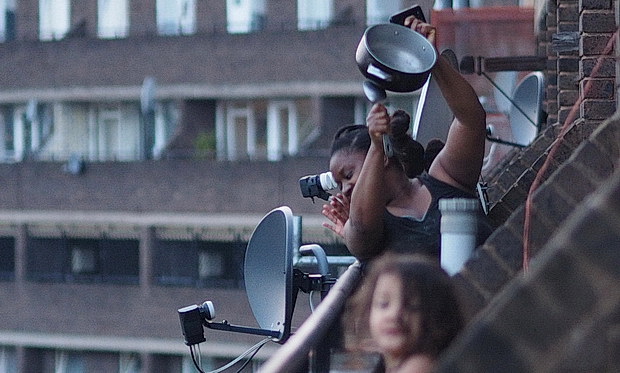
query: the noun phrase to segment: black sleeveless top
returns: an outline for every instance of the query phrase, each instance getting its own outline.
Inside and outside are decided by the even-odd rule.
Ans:
[[[441,239],[440,228],[439,198],[478,198],[475,194],[467,192],[434,178],[426,173],[417,177],[430,192],[432,199],[429,207],[424,217],[420,220],[410,217],[398,217],[385,210],[384,215],[384,246],[386,251],[405,253],[411,253],[426,254],[439,260]],[[492,228],[484,214],[480,212],[478,224],[477,246],[481,245],[492,232]]]

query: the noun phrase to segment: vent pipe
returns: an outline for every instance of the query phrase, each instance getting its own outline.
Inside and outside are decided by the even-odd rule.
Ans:
[[[470,257],[476,245],[477,227],[477,216],[480,205],[477,199],[454,198],[452,199],[443,199],[439,200],[439,208],[441,212],[441,220],[440,224],[441,236],[441,251],[440,260],[441,266],[451,277],[460,271],[465,263]]]

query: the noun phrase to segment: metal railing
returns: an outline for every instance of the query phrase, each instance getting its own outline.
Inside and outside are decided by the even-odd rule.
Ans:
[[[339,320],[346,301],[356,288],[360,280],[362,272],[361,264],[356,261],[340,276],[327,295],[313,312],[281,348],[260,368],[260,373],[283,373],[298,372],[308,361],[309,353],[320,345],[326,346],[325,338],[329,331]],[[316,372],[328,371],[329,361],[323,362],[314,367]],[[315,357],[330,359],[324,354],[329,354],[329,350],[322,349],[322,353],[317,353]]]

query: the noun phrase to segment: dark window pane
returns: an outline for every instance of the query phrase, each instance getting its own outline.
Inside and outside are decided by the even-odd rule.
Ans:
[[[10,280],[14,279],[15,263],[15,249],[14,251],[15,242],[14,238],[10,237],[0,237],[0,280]]]
[[[198,255],[195,241],[168,240],[159,242],[155,251],[155,260],[154,269],[157,282],[162,285],[178,285],[191,286],[195,284],[198,274]]]
[[[240,288],[243,270],[243,259],[246,243],[240,242],[183,241],[170,241],[160,241],[156,250],[155,269],[157,283],[161,285],[173,285],[226,288]]]
[[[65,273],[69,270],[69,259],[66,248],[66,242],[61,239],[33,238],[29,240],[27,260],[27,268],[28,278],[34,280],[39,280],[62,281]]]
[[[111,240],[108,239],[100,241],[100,269],[103,281],[106,282],[119,283],[138,284],[139,280],[139,241],[135,240]]]

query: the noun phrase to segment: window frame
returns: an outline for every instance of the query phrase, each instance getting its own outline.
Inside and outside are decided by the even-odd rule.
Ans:
[[[196,0],[156,0],[156,21],[158,34],[164,36],[171,36],[190,35],[196,33]],[[164,3],[168,5],[164,11]],[[186,15],[183,14],[185,7]]]
[[[330,26],[334,19],[334,0],[297,0],[297,29],[300,31],[307,31],[324,29]]]
[[[236,34],[250,33],[262,30],[264,27],[266,15],[266,0],[226,0],[226,23],[227,33]]]
[[[129,26],[129,4],[127,0],[98,0],[97,5],[97,37],[104,39],[111,39],[124,38],[128,36]]]
[[[50,41],[62,39],[69,32],[71,25],[71,4],[70,0],[39,0],[39,39],[43,41]]]

